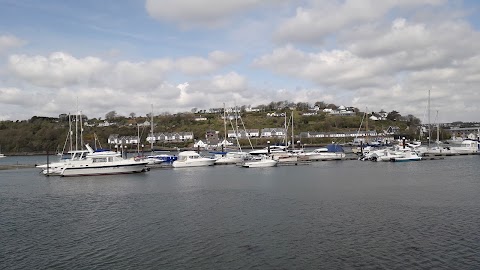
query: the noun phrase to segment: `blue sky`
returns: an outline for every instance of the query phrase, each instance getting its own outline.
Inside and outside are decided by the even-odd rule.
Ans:
[[[318,101],[373,110],[395,110],[424,119],[429,88],[431,92],[432,111],[438,110],[440,121],[479,121],[480,51],[478,1],[416,0],[355,1],[325,0],[247,0],[239,1],[201,0],[50,1],[0,0],[0,120],[27,119],[34,115],[54,116],[74,110],[77,98],[81,110],[90,117],[102,117],[112,109],[125,116],[134,111],[139,116],[149,112],[150,104],[154,105],[156,113],[189,111],[194,107],[204,109],[236,104],[253,106],[281,100],[313,103]]]

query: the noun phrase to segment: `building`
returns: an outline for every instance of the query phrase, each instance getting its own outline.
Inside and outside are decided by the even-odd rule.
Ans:
[[[267,137],[265,138],[276,137],[282,137],[286,136],[286,129],[284,128],[263,128],[261,131],[261,137]]]

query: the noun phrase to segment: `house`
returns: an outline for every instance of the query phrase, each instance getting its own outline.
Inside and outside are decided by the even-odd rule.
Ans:
[[[261,137],[282,137],[286,135],[286,129],[284,128],[263,128],[261,132]]]
[[[207,144],[201,140],[199,140],[195,142],[194,145],[195,148],[205,148],[209,145]]]
[[[110,135],[109,136],[107,142],[108,140],[108,144],[118,144],[120,143],[119,134],[112,134]]]
[[[267,113],[267,115],[265,116],[270,117],[285,117],[285,113],[280,113],[275,112],[271,113]]]
[[[193,132],[182,132],[166,133],[162,132],[160,133],[154,133],[152,137],[152,135],[147,136],[146,140],[150,143],[155,142],[178,142],[191,141],[194,139],[193,136]]]
[[[139,144],[140,142],[138,136],[120,136],[117,134],[111,134],[110,136],[109,134],[108,141],[107,139],[108,144],[120,144],[124,145],[135,144]]]
[[[207,118],[206,117],[202,117],[201,114],[199,117],[195,117],[194,120],[197,121],[207,121]]]
[[[400,128],[397,126],[389,126],[384,132],[385,134],[390,135],[395,134],[399,134],[400,132]]]
[[[146,122],[140,123],[137,125],[143,127],[141,126],[146,127],[147,127],[151,125],[151,123],[147,120],[144,121]]]
[[[259,108],[255,108],[247,107],[246,110],[246,112],[259,112],[262,110]]]
[[[260,134],[258,129],[247,129],[245,130],[240,130],[237,132],[233,130],[228,130],[227,133],[227,137],[230,138],[236,138],[238,135],[238,138],[245,138],[249,137],[251,138],[260,137]]]
[[[106,120],[102,121],[104,122],[98,124],[99,127],[107,127],[113,125],[115,125],[115,123],[110,123]]]
[[[206,142],[210,145],[214,145],[218,144],[219,140],[219,131],[209,130],[207,130],[205,136]]]

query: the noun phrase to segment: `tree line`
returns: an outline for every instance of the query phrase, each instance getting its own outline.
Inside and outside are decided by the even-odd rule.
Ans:
[[[285,119],[281,117],[266,117],[266,112],[284,111],[289,117],[293,114],[295,135],[306,131],[327,132],[337,132],[358,130],[365,118],[378,113],[386,113],[382,111],[365,113],[356,108],[351,109],[356,113],[352,116],[344,116],[332,115],[322,112],[323,108],[338,109],[338,105],[321,102],[315,102],[313,106],[318,106],[319,112],[315,115],[302,115],[312,108],[311,104],[303,102],[296,103],[284,101],[255,106],[262,110],[258,112],[247,112],[248,106],[240,106],[242,126],[247,129],[280,128],[284,126]],[[63,149],[69,130],[69,119],[68,114],[61,114],[58,118],[52,117],[33,116],[31,119],[22,121],[0,121],[0,146],[3,153],[28,153],[32,152],[41,153],[47,151],[54,152]],[[98,143],[104,148],[108,148],[107,139],[110,134],[118,134],[122,136],[137,136],[138,130],[137,125],[151,120],[151,115],[139,116],[131,112],[128,117],[117,114],[116,111],[110,111],[105,114],[105,120],[111,121],[114,125],[106,127],[99,127],[98,123],[105,121],[100,118],[89,118],[85,115],[82,116],[82,123],[89,123],[83,126],[84,141],[91,144]],[[154,116],[154,132],[193,132],[195,139],[204,139],[206,131],[211,130],[219,131],[219,136],[224,137],[224,124],[221,113],[213,114],[201,114],[207,121],[194,121],[198,114],[190,112],[172,114],[164,113]],[[387,114],[386,120],[369,122],[369,129],[380,132],[391,126],[398,126],[403,133],[409,136],[418,137],[420,120],[412,115],[403,116],[398,112],[394,110]],[[146,143],[146,138],[150,133],[150,126],[142,126],[140,130],[141,141]],[[233,129],[238,123],[228,123],[226,129]],[[95,135],[100,140],[95,143]],[[74,117],[69,117],[74,122]]]

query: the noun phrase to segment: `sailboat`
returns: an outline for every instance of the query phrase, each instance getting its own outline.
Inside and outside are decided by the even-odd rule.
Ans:
[[[6,156],[2,153],[1,152],[1,146],[0,149],[0,158],[5,158]]]
[[[228,142],[227,139],[228,135],[227,134],[226,122],[227,116],[225,107],[224,103],[223,115],[224,125],[224,139],[221,144],[222,144],[222,152],[212,152],[215,156],[216,162],[215,160],[215,165],[224,165],[237,164],[242,162],[250,157],[250,154],[242,151],[240,144],[238,140],[238,128],[236,129],[234,128],[236,135],[237,146],[240,151],[223,151],[224,147],[226,148]],[[237,122],[238,120],[237,109],[235,106],[235,116]]]
[[[150,144],[151,154],[149,155],[145,158],[149,165],[157,165],[163,163],[168,163],[170,164],[176,160],[177,160],[177,157],[173,155],[165,154],[159,154],[155,153],[154,148],[154,144],[156,140],[155,137],[154,132],[154,128],[153,107],[153,103],[151,106],[151,113],[150,118],[151,116],[150,133],[150,141],[149,139]]]
[[[48,155],[47,156],[47,163],[45,164],[38,165],[35,167],[42,169],[42,173],[47,176],[52,175],[61,175],[62,169],[70,162],[74,162],[86,159],[86,155],[90,152],[84,149],[79,149],[78,144],[83,145],[83,129],[81,121],[82,121],[82,112],[78,110],[78,105],[77,108],[77,112],[75,115],[75,137],[73,131],[72,118],[69,113],[69,129],[62,152],[62,156],[57,154],[60,158],[60,160],[56,162],[50,162]],[[68,158],[63,158],[63,154],[67,145],[67,142],[69,142],[69,148],[70,150],[66,153],[70,154]],[[75,147],[73,146],[75,141]],[[80,126],[80,132],[79,129],[79,124]]]

